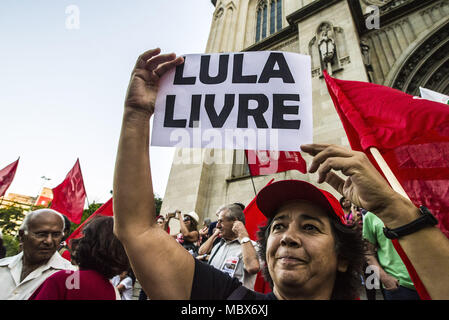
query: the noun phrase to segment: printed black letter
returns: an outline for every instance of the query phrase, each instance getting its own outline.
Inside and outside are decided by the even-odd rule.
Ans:
[[[285,120],[283,115],[287,114],[298,115],[299,105],[289,106],[284,105],[284,101],[288,100],[291,101],[300,101],[300,98],[298,94],[273,94],[273,108],[272,129],[299,129],[301,120]]]
[[[233,74],[232,83],[256,83],[257,81],[257,75],[242,75],[243,70],[243,62],[244,54],[236,54],[234,55],[233,68]]]
[[[194,122],[199,122],[200,116],[200,108],[202,95],[192,95],[191,110],[189,123],[189,127],[192,128],[194,127]]]
[[[167,95],[166,100],[166,106],[164,122],[164,127],[185,128],[186,126],[187,120],[181,119],[174,120],[174,108],[176,95]]]
[[[182,64],[177,66],[176,68],[174,80],[173,84],[176,85],[191,85],[195,84],[196,80],[196,77],[188,77],[184,78],[183,75],[184,68],[185,62]],[[182,57],[184,58],[184,61],[186,61],[186,57]]]
[[[268,108],[269,102],[267,97],[263,94],[239,94],[239,105],[237,127],[240,128],[248,128],[248,117],[251,116],[253,117],[256,124],[257,128],[269,128],[264,118],[263,114]],[[256,109],[249,109],[249,100],[256,100],[258,105]]]
[[[215,108],[214,102],[215,100],[215,95],[206,95],[205,102],[205,107],[213,128],[222,128],[234,106],[235,96],[234,94],[225,94],[225,99],[224,106],[220,113],[218,114]]]
[[[219,67],[217,76],[211,78],[209,75],[210,55],[206,55],[201,57],[200,72],[200,81],[205,84],[217,84],[222,83],[226,80],[227,76],[228,69],[229,55],[220,55],[219,60]]]
[[[295,83],[293,77],[283,54],[274,52],[275,53],[271,53],[268,59],[259,79],[259,83],[268,83],[271,78],[282,78],[284,83]],[[276,62],[279,67],[278,71],[274,69]]]

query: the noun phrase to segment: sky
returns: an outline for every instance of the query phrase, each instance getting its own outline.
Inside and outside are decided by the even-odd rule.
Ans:
[[[89,203],[107,201],[111,196],[114,168],[123,110],[123,103],[131,71],[138,56],[148,49],[160,47],[162,52],[179,54],[201,53],[205,51],[214,8],[210,0],[133,0],[129,1],[115,0],[1,0],[0,6],[0,170],[21,157],[15,178],[7,192],[33,196],[37,196],[43,187],[54,188],[63,181],[66,175],[79,158]],[[174,153],[174,148],[151,147],[150,151],[152,167],[154,192],[160,196],[164,196]]]

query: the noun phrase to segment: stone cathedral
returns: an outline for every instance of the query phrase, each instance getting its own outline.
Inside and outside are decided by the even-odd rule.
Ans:
[[[419,95],[419,86],[449,95],[449,0],[211,0],[215,7],[206,49],[207,53],[272,50],[293,52],[310,55],[312,62],[312,72],[314,143],[331,143],[350,147],[345,132],[328,93],[322,72],[325,68],[335,78],[371,82],[395,88],[413,95]],[[264,176],[250,177],[247,164],[241,162],[243,151],[219,150],[178,149],[173,162],[162,207],[162,214],[178,209],[185,212],[196,211],[202,220],[208,216],[215,222],[217,209],[224,204],[238,202],[247,205],[254,197],[256,193],[272,179],[300,179],[315,183],[317,177],[309,174],[305,175],[295,170]],[[223,161],[213,163],[207,161],[211,154],[215,155],[222,154]],[[332,188],[324,184],[319,186],[340,198]],[[305,155],[305,160],[309,163],[310,158]]]

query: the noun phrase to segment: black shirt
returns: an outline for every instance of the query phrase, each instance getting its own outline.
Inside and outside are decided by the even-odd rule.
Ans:
[[[227,274],[205,263],[195,259],[195,269],[190,300],[226,300],[234,293],[231,299],[246,300],[277,300],[273,293],[264,294],[252,291],[244,287],[237,278],[232,278]],[[240,292],[236,297],[235,293],[238,288]]]

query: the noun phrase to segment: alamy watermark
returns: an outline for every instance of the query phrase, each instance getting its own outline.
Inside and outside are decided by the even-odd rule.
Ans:
[[[365,21],[365,25],[368,30],[376,29],[380,29],[380,11],[379,7],[374,5],[371,5],[366,8],[365,14],[369,14],[366,19]]]
[[[70,5],[66,7],[65,12],[66,16],[65,25],[66,29],[71,30],[79,30],[80,28],[80,10],[78,6],[76,5]]]
[[[69,270],[64,271],[68,274],[70,274],[66,279],[65,283],[66,289],[71,290],[79,290],[80,288],[80,273],[78,272],[73,272]]]
[[[380,288],[380,274],[379,267],[374,265],[368,265],[365,271],[365,286],[368,290],[372,290],[374,289],[379,290]]]
[[[181,128],[172,131],[170,135],[170,141],[177,150],[174,156],[173,163],[178,165],[199,164],[203,163],[208,164],[259,164],[263,166],[262,171],[267,170],[270,172],[277,169],[280,151],[274,151],[278,149],[279,135],[278,130],[274,129],[268,131],[264,130],[246,129],[217,129],[213,128],[203,129],[200,127],[199,122],[195,122],[192,131]],[[240,146],[241,152],[234,153],[234,149],[226,149],[226,145],[233,145]],[[257,146],[257,151],[249,152],[246,157],[242,150],[255,149],[247,146]],[[289,158],[291,152],[285,152],[284,157]],[[185,147],[190,145],[192,148]]]

